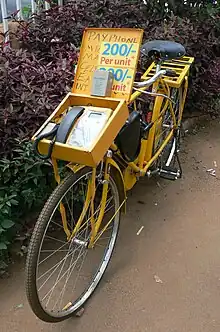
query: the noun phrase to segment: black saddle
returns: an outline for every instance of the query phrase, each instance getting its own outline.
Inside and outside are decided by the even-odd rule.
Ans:
[[[162,60],[166,60],[177,59],[181,58],[185,55],[186,51],[184,47],[180,44],[172,41],[158,40],[154,40],[148,42],[143,45],[141,49],[141,53],[145,55],[150,57],[154,56],[161,59]]]

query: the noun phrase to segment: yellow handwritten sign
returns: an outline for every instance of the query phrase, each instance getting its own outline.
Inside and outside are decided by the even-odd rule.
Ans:
[[[97,29],[91,28],[87,28],[84,33],[75,79],[72,92],[85,95],[90,95],[93,74],[94,70],[98,69],[112,72],[114,77],[111,97],[120,98],[129,100],[131,93],[139,56],[141,41],[142,43],[143,30],[137,29],[119,28],[121,29],[110,28],[112,29],[104,28]]]

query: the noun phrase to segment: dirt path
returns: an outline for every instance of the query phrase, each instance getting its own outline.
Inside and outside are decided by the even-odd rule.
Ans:
[[[129,199],[128,214],[123,218],[120,236],[115,254],[103,281],[88,305],[83,316],[79,319],[71,319],[60,324],[52,325],[41,322],[32,314],[26,301],[23,285],[24,275],[23,263],[15,264],[12,275],[8,280],[0,280],[0,332],[40,332],[59,332],[64,331],[85,332],[116,332],[220,332],[220,317],[219,313],[220,303],[220,180],[205,171],[214,166],[213,161],[217,162],[216,175],[220,177],[220,121],[216,119],[214,124],[200,128],[197,134],[188,136],[184,145],[187,153],[183,151],[181,158],[183,162],[184,175],[183,179],[173,183],[160,180],[158,185],[155,180],[143,179],[134,189]],[[136,234],[142,225],[144,228],[140,235]],[[155,282],[156,276],[160,278],[161,282]]]

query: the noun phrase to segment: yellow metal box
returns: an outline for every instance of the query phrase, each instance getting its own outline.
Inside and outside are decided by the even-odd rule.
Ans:
[[[107,97],[107,98],[87,96],[87,95],[69,93],[63,100],[51,115],[34,135],[31,140],[34,140],[50,122],[59,123],[69,106],[91,106],[112,109],[112,113],[104,127],[101,131],[96,139],[88,150],[80,147],[76,147],[66,144],[55,142],[51,156],[57,159],[93,167],[97,165],[102,159],[122,127],[127,119],[129,114],[129,111],[125,100]],[[49,145],[52,142],[48,139],[42,139],[39,143],[38,149],[41,154],[47,154]]]

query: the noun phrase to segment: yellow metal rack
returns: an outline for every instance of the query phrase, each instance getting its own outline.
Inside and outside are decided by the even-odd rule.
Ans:
[[[168,77],[164,76],[163,78],[166,83],[171,87],[178,88],[180,87],[184,79],[188,74],[188,72],[192,63],[193,63],[194,59],[193,57],[184,57],[180,60],[170,60],[166,61],[161,65],[161,69],[167,69],[174,70],[178,76],[174,77]],[[155,73],[156,69],[156,64],[153,62],[149,68],[142,77],[143,80],[147,80],[151,78]]]

